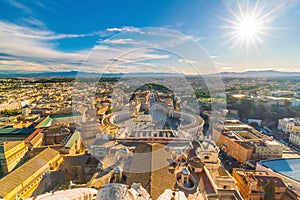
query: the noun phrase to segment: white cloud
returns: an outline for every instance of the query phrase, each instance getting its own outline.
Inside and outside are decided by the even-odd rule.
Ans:
[[[148,60],[157,59],[165,59],[169,57],[168,55],[157,54],[148,49],[141,49],[137,50],[133,45],[129,48],[123,48],[117,45],[126,43],[139,44],[140,41],[136,41],[133,39],[114,39],[103,41],[95,45],[92,49],[88,49],[72,52],[65,52],[55,49],[56,42],[60,39],[67,38],[85,37],[100,33],[96,32],[87,34],[60,34],[47,30],[42,30],[35,28],[21,26],[11,23],[0,21],[0,36],[1,40],[0,47],[0,53],[6,55],[0,57],[0,70],[18,70],[41,71],[60,71],[77,70],[80,65],[83,71],[91,71],[102,72],[106,66],[112,63],[112,58],[117,58],[113,63],[113,70],[117,71],[121,69],[124,70],[124,65],[129,63],[142,66],[144,61],[146,64]],[[148,63],[143,66],[153,67],[156,66]],[[111,43],[118,47],[110,47]],[[86,58],[86,60],[81,66],[81,64]],[[128,68],[129,72],[132,68]],[[130,53],[132,51],[135,53]]]
[[[57,38],[68,37],[63,34],[56,34],[50,31],[34,29],[28,27],[24,27],[20,26],[10,23],[4,22],[0,22],[0,36],[1,40],[0,47],[0,53],[10,56],[14,60],[18,59],[23,61],[25,63],[30,62],[34,62],[42,64],[57,63],[80,63],[88,52],[80,52],[68,53],[59,51],[54,48],[55,44],[50,42],[53,38]],[[11,66],[16,67],[16,63],[11,61]],[[1,68],[5,67],[2,64]],[[42,67],[41,70],[45,70]],[[6,68],[8,66],[6,63]]]
[[[99,34],[96,32],[85,34],[59,34],[51,31],[43,30],[36,29],[22,26],[6,22],[1,22],[0,20],[0,34],[12,35],[10,36],[15,37],[26,39],[47,40],[55,40],[67,38],[74,38],[92,36]],[[33,19],[29,19],[26,21],[30,21],[32,23],[38,23],[41,25],[42,22],[37,21]]]
[[[112,39],[107,39],[103,41],[105,42],[103,43],[116,44],[132,44],[133,42],[133,40],[131,39],[116,39],[110,40]]]
[[[31,71],[49,71],[49,68],[41,64],[36,63],[32,62],[23,61],[19,60],[0,60],[0,65],[2,69],[10,69],[24,71],[22,70]]]
[[[7,2],[12,6],[22,10],[27,13],[31,13],[31,10],[27,7],[18,1],[10,0]]]
[[[230,70],[234,68],[232,67],[221,67],[220,69],[221,71],[226,70]]]
[[[211,59],[215,59],[219,58],[219,56],[215,56],[214,55],[210,56]]]
[[[140,30],[141,29],[135,27],[131,27],[125,26],[126,27],[118,28],[107,28],[106,31],[113,32],[135,32],[143,34],[144,32]]]
[[[41,20],[34,18],[23,18],[22,20],[24,23],[30,25],[28,26],[33,26],[41,28],[45,28],[46,26]]]
[[[197,73],[185,65],[177,63],[180,62],[184,64],[191,63],[200,67],[205,64],[199,65],[192,56],[191,60],[175,58],[173,54],[165,51],[179,44],[183,44],[188,41],[190,41],[190,37],[165,31],[145,31],[143,37],[134,37],[141,32],[133,32],[141,29],[129,28],[132,32],[128,38],[121,38],[117,35],[105,40],[100,40],[90,49],[86,49],[78,51],[66,52],[56,49],[56,45],[59,41],[59,39],[68,38],[87,37],[93,35],[100,35],[105,32],[122,31],[127,31],[123,28],[112,28],[107,30],[84,34],[70,34],[56,33],[50,30],[27,27],[18,25],[11,23],[0,21],[0,36],[1,40],[0,47],[0,53],[4,54],[0,58],[0,70],[17,70],[40,71],[66,71],[75,70],[95,72],[103,72],[107,69],[110,73],[133,72],[146,72],[150,71],[157,72],[184,72],[188,74]]]
[[[196,61],[185,59],[179,59],[178,62],[188,64],[193,64],[198,62]]]
[[[42,31],[16,25],[8,23],[0,22],[0,39],[1,37],[0,49],[1,53],[7,54],[16,57],[21,57],[29,59],[33,58],[38,59],[56,59],[68,57],[80,57],[80,55],[72,53],[66,53],[58,51],[53,48],[54,44],[49,43],[46,39],[49,35],[49,31]],[[52,37],[61,37],[60,35],[56,36],[52,33]]]

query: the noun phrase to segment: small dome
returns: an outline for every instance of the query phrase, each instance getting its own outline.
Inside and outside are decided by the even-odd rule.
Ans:
[[[181,173],[184,175],[189,175],[190,173],[188,169],[189,168],[184,167],[183,169],[182,167]]]
[[[182,153],[183,152],[179,149],[177,149],[176,152],[176,154],[181,155]]]
[[[115,174],[120,174],[122,170],[121,169],[120,167],[116,167],[114,171]]]
[[[127,148],[123,148],[125,149],[122,149],[122,153],[126,154],[130,152],[129,151]]]
[[[97,165],[99,167],[103,167],[103,165],[102,161],[99,161]]]

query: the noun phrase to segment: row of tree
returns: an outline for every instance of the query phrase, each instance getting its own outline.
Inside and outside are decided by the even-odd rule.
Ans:
[[[2,110],[0,113],[2,116],[11,116],[20,114],[23,112],[21,110],[15,109],[11,110],[5,109],[6,110]]]
[[[260,119],[266,122],[278,121],[278,119],[289,117],[299,117],[300,115],[300,109],[294,108],[288,105],[282,106],[276,106],[278,105],[270,106],[263,103],[256,103],[252,100],[251,99],[243,98],[239,100],[234,98],[227,98],[227,102],[230,107],[238,110],[239,118],[242,119],[252,119],[250,118]]]

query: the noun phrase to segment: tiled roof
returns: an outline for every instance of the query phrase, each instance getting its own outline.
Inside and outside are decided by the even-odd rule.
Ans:
[[[1,147],[3,144],[4,152],[6,152],[18,145],[24,141],[8,141],[10,142],[5,142],[1,145],[0,143]]]
[[[99,161],[95,158],[93,156],[87,155],[81,155],[71,156],[67,155],[69,156],[64,156],[64,161],[63,165],[77,166],[94,165],[96,166],[97,165]]]
[[[49,126],[49,123],[50,125],[53,119],[49,116],[45,117],[35,128],[44,128]]]
[[[249,142],[237,141],[235,142],[241,145],[241,146],[247,149],[251,149],[255,147],[254,146],[252,143]]]
[[[171,189],[175,187],[176,181],[175,175],[172,172],[168,158],[172,157],[171,156],[170,153],[165,150],[165,146],[160,144],[153,144],[152,147],[152,171],[153,169],[151,176],[150,193],[152,198],[154,199],[158,199],[158,197],[162,194],[163,194],[166,189]]]
[[[31,141],[38,133],[42,131],[42,129],[37,129],[24,140],[26,143]]]
[[[137,146],[133,153],[133,156],[128,176],[127,177],[126,183],[127,185],[131,185],[135,182],[140,183],[145,189],[149,191],[150,180],[151,172],[151,153],[152,149],[151,145],[147,144],[142,144]]]
[[[33,146],[43,138],[43,133],[38,133],[30,142]]]
[[[218,175],[221,176],[229,176],[228,172],[226,170],[223,166],[220,166],[218,169]]]
[[[67,139],[67,140],[65,144],[65,147],[69,148],[70,147],[78,140],[80,139],[80,132],[76,131],[68,138]]]
[[[126,184],[130,185],[135,182],[141,183],[144,188],[149,191],[150,195],[151,195],[152,199],[156,199],[167,189],[171,189],[175,187],[176,181],[175,177],[170,168],[170,163],[168,159],[171,158],[171,154],[165,150],[165,145],[159,144],[141,144],[136,147],[133,154],[133,159],[130,168],[130,172],[127,177]]]
[[[269,181],[273,180],[275,184],[275,186],[280,187],[285,187],[285,183],[278,177],[272,176],[254,175],[254,176],[257,181],[258,186],[265,186]]]
[[[46,148],[45,150],[40,153],[35,157],[28,161],[24,164],[0,180],[0,197],[3,197],[8,193],[13,190],[20,185],[24,183],[27,179],[35,174],[38,170],[46,165],[48,165],[48,162],[60,153],[50,148]]]

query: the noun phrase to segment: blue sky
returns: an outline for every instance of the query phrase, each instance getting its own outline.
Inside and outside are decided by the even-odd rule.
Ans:
[[[160,0],[146,1],[135,0],[129,1],[106,1],[94,0],[86,1],[72,0],[50,1],[39,1],[27,0],[22,1],[2,0],[0,4],[0,70],[41,71],[63,71],[78,70],[80,66],[82,71],[103,71],[103,67],[113,58],[142,45],[148,45],[155,42],[151,41],[145,32],[144,27],[156,27],[174,30],[190,38],[201,45],[215,64],[218,71],[238,71],[271,69],[285,71],[300,71],[299,63],[300,41],[300,13],[299,0],[248,1],[238,1],[244,14],[248,6],[251,12],[257,4],[257,10],[261,11],[260,16],[267,14],[261,26],[269,29],[263,29],[265,33],[256,32],[260,39],[255,39],[256,48],[252,41],[247,49],[244,42],[242,46],[240,41],[234,46],[237,37],[226,43],[234,34],[224,36],[233,32],[236,25],[230,22],[238,22],[234,15],[241,15],[238,9],[237,1],[233,0],[220,1],[214,0],[176,0],[164,1]],[[205,53],[200,49],[200,56],[184,54],[189,57],[182,58],[166,55],[161,51],[145,50],[133,55],[127,56],[126,61],[118,62],[115,67],[126,71],[127,67],[129,71],[135,66],[144,64],[149,67],[160,65],[173,69],[182,67],[183,59],[192,63],[207,62],[202,61]],[[184,42],[179,46],[188,53],[193,47]],[[179,36],[175,35],[164,38],[171,42]],[[205,67],[202,73],[209,73]],[[151,40],[159,41],[158,36]],[[165,44],[158,48],[167,48]],[[86,65],[80,65],[85,60]],[[112,37],[116,40],[112,43]]]

